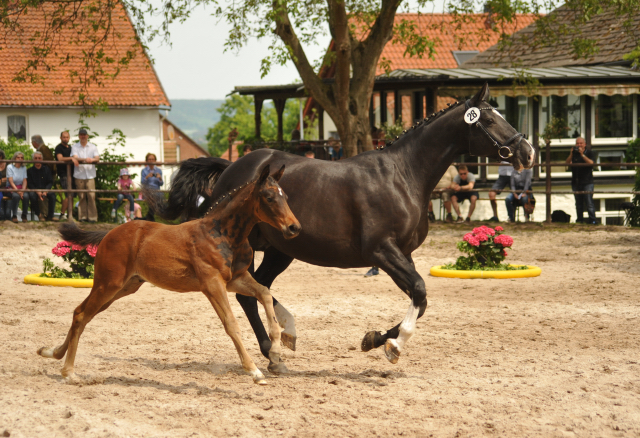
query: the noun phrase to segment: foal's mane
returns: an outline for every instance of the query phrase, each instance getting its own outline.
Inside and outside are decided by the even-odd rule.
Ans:
[[[388,142],[383,146],[376,147],[377,150],[382,150],[386,147],[390,147],[397,141],[408,133],[412,132],[418,128],[426,126],[430,124],[437,119],[454,108],[458,106],[464,102],[461,101],[457,101],[453,104],[447,103],[448,108],[443,109],[436,113],[434,113],[413,125],[412,127],[405,130],[399,135],[395,137],[392,141]]]

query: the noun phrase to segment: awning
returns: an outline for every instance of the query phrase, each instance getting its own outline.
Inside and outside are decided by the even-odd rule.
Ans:
[[[577,96],[586,95],[594,97],[598,95],[625,95],[640,94],[640,84],[613,84],[609,85],[603,84],[601,85],[574,85],[552,86],[539,86],[534,90],[529,90],[523,87],[491,87],[490,92],[492,97],[503,96],[508,96],[512,97],[521,96],[525,96],[533,94],[543,96],[558,96],[575,95]],[[474,95],[477,91],[479,87],[445,87],[438,88],[438,94],[455,97],[462,96],[469,96]]]

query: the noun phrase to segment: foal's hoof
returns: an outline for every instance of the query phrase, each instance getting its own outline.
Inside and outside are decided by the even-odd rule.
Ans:
[[[54,349],[53,348],[41,347],[42,348],[38,349],[37,354],[43,357],[49,358],[53,358],[54,357],[53,354]]]
[[[396,364],[398,362],[401,352],[395,344],[395,340],[389,338],[385,344],[384,348],[385,356],[392,364]]]
[[[361,344],[361,351],[366,352],[378,347],[382,344],[381,339],[381,333],[376,331],[369,331],[364,337]]]
[[[282,332],[281,335],[281,341],[283,345],[293,351],[297,350],[296,349],[296,344],[297,336],[286,333],[287,332]]]
[[[254,379],[254,383],[258,384],[259,385],[263,385],[261,386],[267,385],[267,381],[263,378],[261,379]]]
[[[290,373],[284,362],[280,361],[281,362],[271,362],[268,366],[268,371],[275,375],[284,374]]]

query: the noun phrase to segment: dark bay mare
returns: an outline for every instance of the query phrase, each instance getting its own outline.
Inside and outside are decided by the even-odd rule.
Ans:
[[[294,259],[321,266],[344,268],[379,267],[412,299],[408,311],[402,322],[384,333],[368,332],[361,343],[363,352],[384,345],[386,358],[395,364],[406,343],[414,332],[417,318],[422,316],[427,305],[427,291],[424,281],[415,269],[411,255],[424,241],[428,232],[428,205],[432,191],[454,159],[463,153],[509,161],[518,170],[534,166],[537,150],[486,102],[490,91],[486,84],[475,96],[465,102],[459,102],[420,122],[386,147],[336,162],[315,160],[269,149],[255,151],[232,164],[224,160],[212,158],[189,160],[182,164],[172,186],[168,204],[160,208],[161,216],[170,219],[196,217],[196,198],[201,194],[215,199],[229,190],[255,178],[264,165],[280,166],[286,164],[287,171],[279,183],[287,194],[290,207],[302,225],[302,231],[296,239],[286,241],[278,231],[259,223],[249,237],[253,249],[264,251],[264,260],[253,274],[256,281],[269,288],[277,276],[285,270]],[[257,336],[262,353],[267,356],[270,346],[269,338],[260,320],[255,298],[237,296]],[[283,327],[282,340],[289,347],[295,349],[295,328],[291,314],[274,299],[274,306],[278,320]]]

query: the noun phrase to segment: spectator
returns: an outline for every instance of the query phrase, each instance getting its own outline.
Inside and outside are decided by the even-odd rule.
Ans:
[[[130,219],[133,220],[134,218],[134,211],[135,211],[133,194],[127,193],[119,192],[115,203],[111,213],[111,218],[117,223],[117,211],[120,206],[125,198],[129,201],[130,214]],[[131,179],[127,168],[121,168],[120,171],[120,178],[117,182],[117,189],[121,191],[128,190],[135,190],[135,184]]]
[[[308,150],[310,151],[305,152],[305,157],[308,158],[313,159],[315,158],[315,154],[313,150]]]
[[[243,148],[243,157],[253,151],[251,145],[247,144],[245,144]]]
[[[468,215],[465,222],[469,223],[476,205],[476,202],[479,197],[479,193],[473,190],[475,183],[475,177],[473,173],[469,172],[466,166],[460,165],[458,170],[458,174],[454,179],[454,188],[455,192],[451,198],[454,210],[456,211],[458,223],[463,222],[458,203],[461,203],[465,200],[469,200],[470,204]]]
[[[9,203],[4,201],[4,193],[0,190],[0,221],[5,221],[3,220],[9,219],[9,214],[7,208],[7,215],[5,219],[5,209]],[[0,187],[6,187],[7,180],[6,173],[7,163],[0,163]],[[0,148],[0,160],[5,160],[6,158],[5,152]]]
[[[451,198],[454,187],[454,180],[458,173],[455,166],[451,165],[436,186],[435,189],[442,189],[442,192],[433,191],[431,198],[434,199],[442,199],[447,215],[445,220],[448,224],[453,222],[451,211]],[[433,202],[430,200],[428,208],[430,221],[435,222],[435,216],[433,212]]]
[[[525,170],[512,172],[510,179],[510,186],[512,193],[509,194],[505,200],[505,202],[510,222],[515,223],[515,209],[519,206],[524,206],[531,195],[526,192],[531,190],[531,186],[533,173],[533,169],[523,169]],[[529,215],[525,211],[525,221],[529,221]],[[515,193],[518,191],[523,191],[520,193]]]
[[[509,166],[500,166],[498,170],[498,178],[494,184],[493,183],[492,189],[489,193],[489,197],[491,205],[493,212],[493,216],[488,220],[498,222],[499,220],[498,216],[497,207],[496,196],[501,193],[503,189],[511,184],[511,176],[514,170],[512,166],[507,161],[503,161],[499,164],[509,164]]]
[[[71,153],[72,148],[69,144],[70,139],[70,135],[68,131],[63,131],[60,136],[61,143],[57,145],[54,152],[55,154],[55,159],[62,163],[57,166],[57,174],[59,178],[61,187],[65,190],[69,189],[67,182],[67,163],[72,162]],[[67,193],[64,193],[61,209],[61,218],[68,210],[68,204],[70,201]],[[72,189],[75,188],[72,179]]]
[[[71,154],[74,165],[74,178],[75,184],[78,190],[92,190],[88,192],[79,193],[78,212],[78,219],[82,222],[87,221],[94,224],[98,218],[97,209],[95,199],[95,189],[96,167],[94,163],[99,162],[100,156],[96,145],[88,141],[89,138],[86,129],[79,129],[79,142],[73,145]]]
[[[32,211],[32,221],[34,212],[40,221],[49,221],[53,220],[56,200],[56,194],[50,191],[53,185],[53,177],[51,169],[41,163],[34,163],[34,165],[27,170],[27,175],[29,183],[31,189],[41,189],[41,191],[33,192],[28,192]],[[32,158],[33,160],[42,161],[44,157],[40,151],[34,151]],[[46,219],[44,213],[45,209],[47,213]]]
[[[594,188],[593,170],[593,166],[579,167],[571,167],[572,177],[572,191],[582,191],[593,192]],[[576,222],[580,223],[584,222],[584,203],[586,205],[588,216],[587,224],[596,224],[595,209],[593,199],[593,193],[587,194],[574,194],[575,200],[577,217]],[[571,163],[575,164],[584,163],[593,165],[595,159],[592,149],[586,149],[586,142],[581,136],[576,139],[576,145],[571,151],[566,160],[567,164]]]
[[[44,142],[40,135],[33,135],[31,138],[32,145],[35,149],[37,151],[41,152],[44,161],[54,161],[55,159],[50,149]],[[46,166],[51,170],[51,174],[54,175],[56,171],[56,164],[47,164]]]
[[[125,212],[125,221],[128,222],[131,220],[136,219],[141,219],[142,217],[141,208],[139,204],[134,202],[133,207],[134,205],[134,211],[132,214],[130,208],[130,204],[126,204],[124,208]]]
[[[7,180],[7,188],[19,190],[28,188],[27,179],[27,172],[22,162],[18,161],[7,166],[6,174]],[[17,214],[18,206],[21,199],[22,201],[22,212],[21,217],[23,222],[27,222],[27,214],[29,207],[29,197],[27,193],[22,191],[10,192],[11,194],[10,206],[12,215],[12,220],[14,223],[18,223]],[[14,153],[12,160],[24,160],[24,154],[18,151]]]
[[[159,190],[163,184],[162,174],[162,170],[155,166],[157,159],[154,153],[148,153],[145,158],[147,165],[141,172],[142,185],[153,190]],[[148,214],[142,219],[150,221],[155,221],[155,213],[149,204]]]

